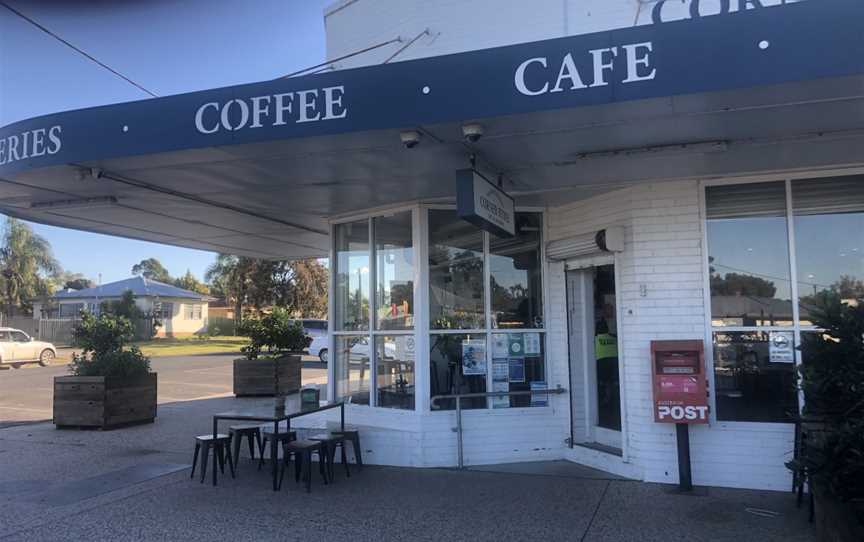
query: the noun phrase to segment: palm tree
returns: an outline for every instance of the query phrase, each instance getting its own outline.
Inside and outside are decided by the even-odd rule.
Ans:
[[[52,287],[51,277],[60,272],[60,266],[53,256],[50,244],[47,240],[35,233],[27,224],[11,217],[6,219],[0,250],[0,294],[2,298],[5,315],[11,315],[15,308],[29,306],[31,300],[37,296],[50,294]]]

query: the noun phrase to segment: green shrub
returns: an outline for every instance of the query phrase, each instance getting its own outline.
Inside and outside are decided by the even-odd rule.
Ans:
[[[76,376],[95,376],[129,378],[146,375],[150,372],[150,360],[135,346],[126,348],[134,335],[134,327],[128,318],[111,314],[103,314],[97,317],[88,313],[83,313],[81,321],[73,329],[73,344],[83,350],[80,354],[73,354],[69,372]]]
[[[239,334],[250,338],[250,345],[241,349],[247,359],[257,359],[263,350],[274,356],[289,352],[300,352],[306,349],[311,343],[311,338],[306,335],[300,323],[292,320],[288,311],[277,307],[271,313],[258,318],[249,318],[245,319],[238,330]]]
[[[824,434],[819,438],[812,439],[802,457],[787,464],[793,470],[803,463],[815,477],[826,483],[832,493],[844,500],[864,500],[864,298],[845,304],[837,294],[827,293],[819,296],[809,318],[823,333],[805,333],[802,347],[803,355],[800,370],[800,387],[804,394],[805,432],[809,426],[824,426]]]

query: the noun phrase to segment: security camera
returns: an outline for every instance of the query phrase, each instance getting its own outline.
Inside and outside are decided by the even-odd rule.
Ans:
[[[484,134],[484,130],[482,125],[475,123],[467,124],[462,126],[462,130],[463,136],[465,140],[471,143],[475,143],[479,141]]]
[[[402,143],[405,147],[410,149],[416,147],[420,143],[422,135],[417,131],[411,130],[406,131],[402,131],[400,134],[400,139]]]

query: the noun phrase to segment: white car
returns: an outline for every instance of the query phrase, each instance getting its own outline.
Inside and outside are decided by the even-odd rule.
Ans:
[[[38,363],[42,366],[49,366],[56,357],[57,353],[55,346],[50,343],[35,340],[21,330],[10,328],[0,328],[0,365],[8,365],[17,366],[28,363]]]
[[[328,335],[321,336],[313,336],[312,341],[308,349],[309,354],[318,357],[322,363],[326,364],[328,361]],[[350,350],[351,359],[355,361],[369,358],[369,344],[367,338],[363,337],[358,339],[352,345]],[[396,350],[395,345],[391,342],[385,342],[385,357],[395,359],[396,355]]]

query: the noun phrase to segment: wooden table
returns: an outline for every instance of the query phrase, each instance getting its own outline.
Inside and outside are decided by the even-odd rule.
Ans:
[[[264,422],[274,424],[274,435],[278,436],[281,422],[286,421],[286,431],[290,432],[291,419],[335,408],[340,408],[340,428],[344,431],[345,419],[344,403],[340,401],[324,406],[303,406],[300,397],[300,392],[286,396],[285,405],[285,412],[277,415],[273,407],[236,410],[217,413],[213,418],[213,429],[214,441],[218,432],[218,423],[223,420]],[[274,491],[278,490],[278,440],[274,438],[271,443],[270,456]],[[217,466],[218,462],[214,457],[213,466],[213,485],[217,485]]]

